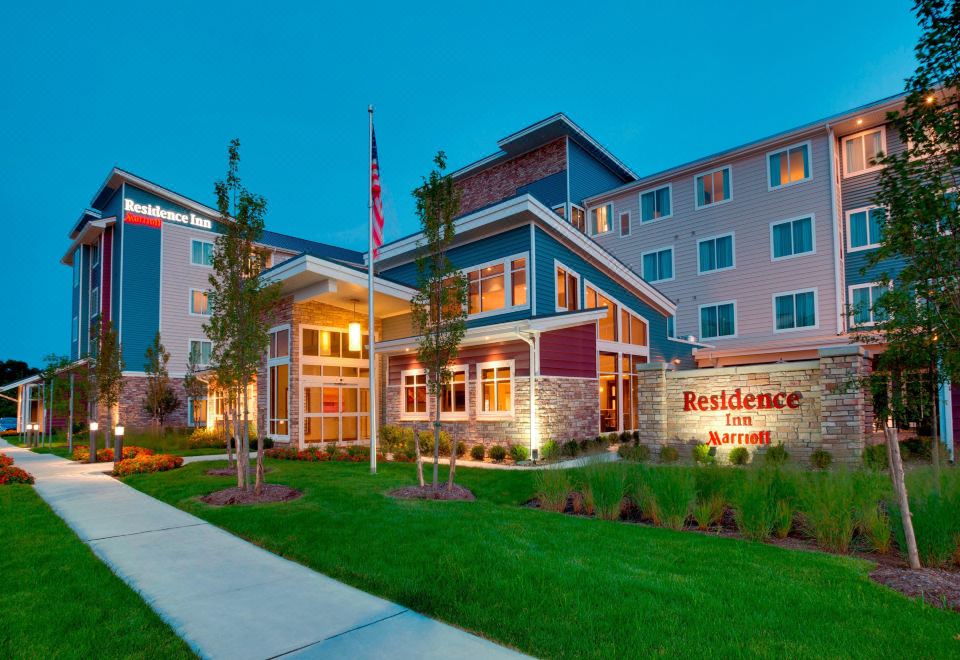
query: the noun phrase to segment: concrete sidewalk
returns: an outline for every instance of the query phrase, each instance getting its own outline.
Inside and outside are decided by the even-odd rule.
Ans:
[[[51,455],[38,454],[0,442],[0,449],[36,478],[36,491],[120,578],[133,588],[199,655],[209,658],[309,658],[332,657],[369,658],[515,658],[523,656],[488,641],[353,588],[240,539],[204,521],[131,488],[105,474],[110,464],[80,464]]]

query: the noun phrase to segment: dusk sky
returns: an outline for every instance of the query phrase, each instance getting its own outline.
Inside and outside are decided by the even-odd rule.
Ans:
[[[445,150],[454,169],[492,153],[498,139],[558,111],[564,112],[641,176],[897,93],[913,68],[917,28],[907,0],[870,2],[809,2],[778,5],[704,2],[685,3],[683,12],[671,3],[592,3],[530,2],[418,5],[410,3],[344,3],[334,7],[311,3],[297,9],[259,3],[165,3],[162,10],[137,10],[132,3],[79,3],[60,8],[37,2],[7,5],[0,27],[3,94],[0,106],[0,192],[3,196],[4,322],[0,327],[0,359],[21,358],[39,367],[45,354],[69,352],[70,270],[58,262],[70,243],[66,235],[114,165],[212,206],[214,181],[225,173],[227,141],[240,137],[244,184],[269,199],[268,228],[302,237],[365,250],[367,221],[367,104],[375,104],[388,241],[417,228],[411,192],[438,149]]]

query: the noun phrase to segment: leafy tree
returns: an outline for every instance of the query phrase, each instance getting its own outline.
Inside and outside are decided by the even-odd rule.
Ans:
[[[418,334],[418,359],[427,370],[427,388],[434,401],[434,439],[433,488],[437,489],[441,424],[440,420],[441,398],[452,377],[449,366],[456,357],[466,329],[467,280],[450,262],[447,252],[455,234],[454,220],[460,207],[460,192],[449,175],[445,175],[446,159],[444,152],[440,150],[434,159],[436,167],[414,192],[423,235],[417,260],[418,291],[411,301],[413,322]],[[454,446],[450,459],[449,486],[454,484],[457,451]],[[424,485],[418,437],[416,443],[418,477],[420,485]]]
[[[213,345],[212,357],[219,385],[236,394],[234,413],[234,425],[236,429],[238,487],[246,491],[250,487],[249,464],[249,427],[248,394],[270,340],[268,332],[279,295],[279,285],[265,283],[259,276],[265,265],[265,255],[255,247],[262,236],[267,203],[264,197],[252,193],[243,186],[238,173],[240,141],[234,138],[228,149],[228,170],[226,178],[215,184],[222,233],[217,237],[213,258],[213,273],[210,277],[209,301],[211,316],[204,328]],[[258,442],[255,492],[261,493],[263,480],[263,442]]]
[[[163,345],[159,330],[155,335],[153,343],[146,349],[144,369],[147,383],[145,396],[142,403],[144,411],[148,413],[163,429],[164,419],[177,410],[181,404],[180,400],[171,384],[168,369],[170,355]]]
[[[29,366],[26,362],[18,360],[10,359],[0,362],[0,384],[8,384],[31,376],[40,373],[39,369]],[[0,417],[15,417],[17,414],[16,402],[6,399],[0,398]]]
[[[106,412],[105,444],[109,447],[112,434],[113,414],[120,401],[123,389],[123,381],[122,372],[124,367],[118,335],[111,321],[106,321],[92,326],[93,343],[96,349],[90,356],[90,366],[92,397]],[[122,460],[123,439],[115,435],[113,446],[115,464]],[[96,462],[96,450],[94,434],[90,434],[90,462]]]

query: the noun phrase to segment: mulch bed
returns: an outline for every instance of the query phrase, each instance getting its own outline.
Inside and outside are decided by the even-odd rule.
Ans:
[[[210,469],[206,470],[205,474],[211,476],[236,476],[236,468],[219,468],[217,469]],[[264,474],[268,473],[273,471],[273,468],[264,468]]]
[[[254,504],[277,502],[286,502],[300,498],[304,493],[287,486],[272,484],[263,484],[262,492],[258,497],[253,490],[245,491],[235,487],[217,491],[200,498],[202,502],[217,506]]]
[[[901,592],[910,597],[921,597],[928,605],[960,611],[960,573],[934,568],[923,568],[915,570],[900,566],[880,565],[869,575],[874,581]]]
[[[389,492],[388,496],[399,499],[414,499],[474,501],[475,497],[471,491],[461,486],[455,484],[451,489],[448,484],[442,484],[436,490],[430,485],[422,486],[408,486],[395,489]]]

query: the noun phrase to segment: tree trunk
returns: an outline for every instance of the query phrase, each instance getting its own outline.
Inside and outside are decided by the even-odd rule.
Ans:
[[[435,402],[434,440],[433,478],[432,482],[434,490],[438,489],[439,481],[438,471],[439,469],[439,453],[440,431],[441,427],[440,420],[440,409],[439,411],[440,398],[439,394],[434,396]]]
[[[419,436],[419,432],[415,429],[413,429],[417,472],[418,484],[421,488],[425,486],[422,457]]]
[[[68,452],[71,456],[73,452],[73,437],[74,415],[74,374],[70,373],[70,388],[69,411],[68,428],[67,432],[68,446]]]
[[[255,477],[255,484],[254,488],[255,494],[259,496],[262,492],[263,486],[263,449],[264,441],[263,434],[258,432],[257,440],[258,444]]]
[[[912,515],[910,511],[908,495],[904,478],[903,468],[898,439],[898,435],[896,427],[888,421],[884,429],[887,445],[891,476],[898,502],[906,541],[908,559],[911,569],[919,569],[920,565],[915,535],[912,523]]]
[[[91,430],[90,429],[88,438],[89,444],[89,453],[88,462],[92,463],[96,462],[96,432]],[[88,404],[88,424],[90,419],[93,419],[92,406]]]
[[[244,469],[245,479],[244,490],[247,491],[250,489],[249,467],[249,434],[248,411],[246,394],[248,385],[245,381],[241,389],[242,402],[241,402],[243,413],[243,426],[242,430],[244,458]]]
[[[112,433],[110,422],[108,422],[107,427],[104,432],[104,439],[105,449],[111,447],[113,438]],[[114,465],[116,468],[116,455],[114,455]],[[116,453],[116,448],[114,444],[113,449]]]
[[[448,485],[448,489],[452,491],[455,480],[455,475],[457,455],[457,441],[455,438],[451,438],[451,450],[449,466]]]
[[[240,436],[239,403],[235,397],[232,397],[230,406],[232,410],[233,424],[233,434],[230,441],[234,442],[237,477],[237,487],[243,490],[245,477],[244,470],[244,463],[242,459],[242,444]]]
[[[941,484],[940,465],[939,430],[938,419],[939,389],[935,375],[936,365],[931,359],[930,371],[931,407],[931,455],[933,479],[934,483],[934,491],[939,494]]]
[[[232,439],[230,420],[230,411],[229,400],[223,404],[223,428],[226,441],[226,445],[228,460],[228,468],[234,467],[234,453]]]

